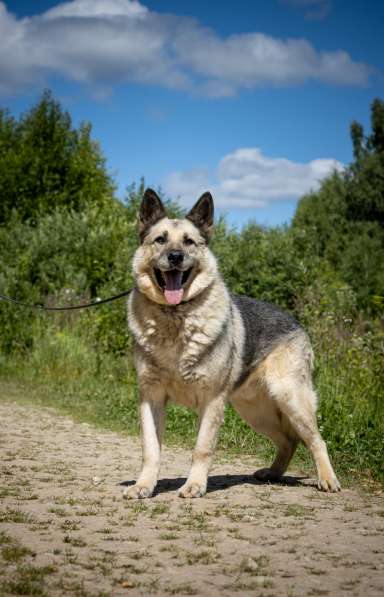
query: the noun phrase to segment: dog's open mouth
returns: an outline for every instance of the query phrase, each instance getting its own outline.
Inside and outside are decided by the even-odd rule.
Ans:
[[[154,267],[154,271],[157,283],[162,290],[167,303],[171,305],[178,305],[182,300],[184,292],[184,287],[188,280],[192,269],[182,271],[175,269],[167,271],[162,271]]]

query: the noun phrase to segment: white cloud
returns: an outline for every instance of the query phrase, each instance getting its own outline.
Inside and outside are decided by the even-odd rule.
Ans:
[[[8,12],[4,4],[0,1],[0,93],[15,93],[21,88],[47,79],[51,73],[88,84],[103,91],[122,82],[136,82],[186,90],[217,97],[236,94],[240,89],[264,85],[292,85],[311,80],[340,85],[366,85],[372,70],[368,65],[356,62],[343,50],[328,52],[317,51],[308,41],[301,39],[278,39],[258,32],[221,37],[192,18],[158,13],[150,10],[136,0],[75,0],[59,4],[43,13],[32,17],[19,19]]]
[[[337,160],[326,158],[313,160],[307,163],[294,162],[284,158],[273,158],[265,156],[259,148],[241,148],[223,157],[214,172],[201,169],[172,173],[164,180],[162,187],[167,194],[174,198],[179,198],[181,204],[187,206],[194,202],[205,190],[210,190],[215,198],[215,204],[222,208],[257,208],[264,207],[275,200],[297,199],[312,189],[317,189],[321,180],[335,170],[342,170],[344,166]]]
[[[124,16],[135,18],[144,18],[148,13],[148,9],[142,5],[136,0],[74,0],[71,2],[61,3],[45,12],[43,17],[52,19],[59,17],[97,17]]]
[[[179,59],[193,71],[206,78],[211,84],[216,83],[223,85],[225,94],[234,93],[239,87],[249,88],[265,84],[289,85],[313,79],[332,84],[360,85],[366,82],[367,66],[352,61],[349,55],[344,50],[317,53],[307,40],[299,39],[278,40],[261,33],[253,33],[234,35],[222,40],[208,31],[203,37],[199,29],[175,41]]]

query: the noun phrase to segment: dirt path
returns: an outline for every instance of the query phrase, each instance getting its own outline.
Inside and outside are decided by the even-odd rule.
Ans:
[[[256,466],[250,458],[215,465],[206,499],[187,501],[177,498],[176,492],[189,465],[190,453],[165,449],[159,492],[151,501],[123,502],[121,482],[134,480],[140,464],[139,442],[111,433],[98,431],[85,424],[77,424],[46,409],[36,409],[3,402],[0,406],[1,428],[1,474],[0,557],[1,594],[64,595],[128,595],[167,594],[287,596],[334,595],[382,596],[384,588],[384,504],[382,495],[369,495],[350,490],[330,495],[320,493],[310,485],[261,485],[250,477]]]

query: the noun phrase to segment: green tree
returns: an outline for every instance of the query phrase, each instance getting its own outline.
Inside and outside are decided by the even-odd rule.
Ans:
[[[12,213],[16,213],[23,220],[29,219],[36,220],[43,213],[53,212],[58,206],[79,211],[87,205],[102,205],[110,201],[113,196],[114,184],[106,169],[106,163],[99,146],[91,137],[91,124],[82,123],[77,129],[73,127],[69,113],[63,110],[59,102],[54,99],[50,91],[45,91],[38,103],[28,112],[17,121],[7,110],[0,110],[0,224],[8,221]]]
[[[292,225],[296,235],[298,249],[309,255],[315,255],[327,261],[344,281],[348,283],[356,293],[360,307],[370,310],[383,303],[380,299],[384,293],[384,102],[377,98],[371,105],[371,135],[365,136],[363,126],[355,121],[351,125],[351,135],[354,157],[353,162],[341,173],[335,173],[322,183],[319,190],[302,198],[298,206]]]
[[[351,123],[351,134],[354,147],[355,160],[347,171],[346,176],[348,195],[347,216],[350,221],[362,221],[379,222],[384,229],[384,101],[375,98],[371,107],[371,134],[365,138],[363,127],[357,123]]]

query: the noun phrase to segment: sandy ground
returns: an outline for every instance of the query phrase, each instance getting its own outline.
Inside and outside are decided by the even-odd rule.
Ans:
[[[208,493],[205,498],[187,501],[177,497],[176,492],[188,470],[190,454],[183,450],[165,449],[161,477],[156,496],[149,500],[128,502],[122,499],[122,483],[132,483],[140,467],[139,441],[77,423],[49,411],[3,402],[0,406],[1,432],[0,594],[67,595],[213,595],[300,596],[323,595],[383,596],[384,592],[384,496],[348,489],[338,494],[324,494],[292,477],[284,484],[260,484],[251,476],[257,465],[250,456],[222,463],[218,458],[211,474]]]

